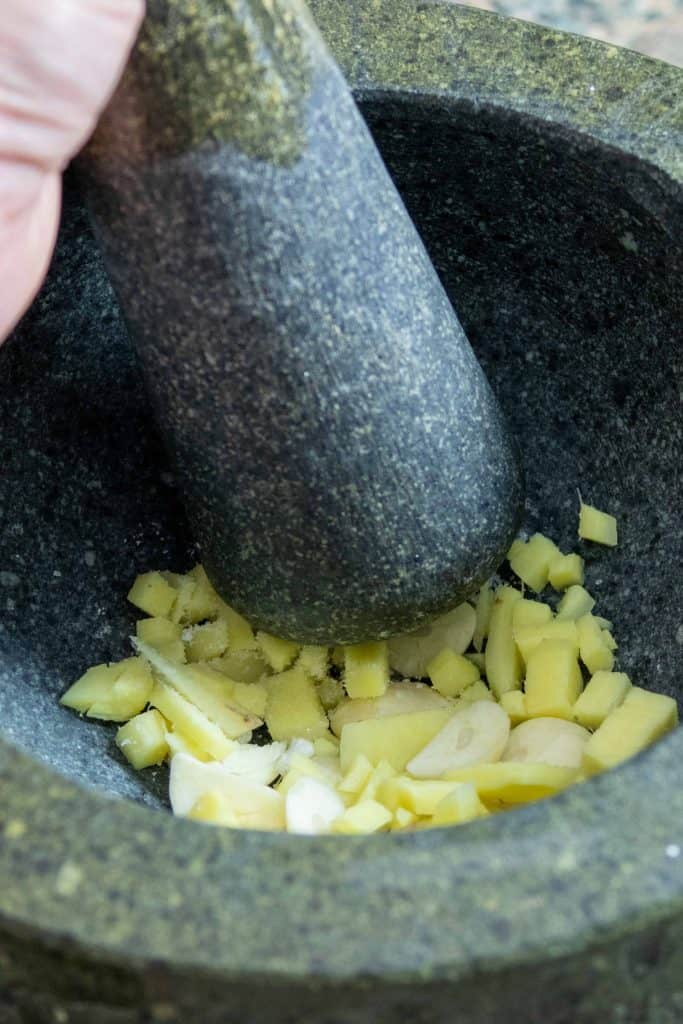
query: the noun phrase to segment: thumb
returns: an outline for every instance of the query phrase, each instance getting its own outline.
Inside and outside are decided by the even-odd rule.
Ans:
[[[59,217],[62,170],[90,135],[119,78],[143,15],[143,0],[50,0],[49,4],[30,0],[0,0],[3,9],[0,27],[0,341],[6,336],[30,303],[42,281],[52,253]]]

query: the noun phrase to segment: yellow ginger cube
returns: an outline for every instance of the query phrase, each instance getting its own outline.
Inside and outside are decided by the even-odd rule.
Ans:
[[[563,590],[572,585],[582,585],[584,581],[584,560],[580,555],[573,553],[564,555],[559,555],[551,564],[549,568],[549,583],[556,590]]]
[[[440,780],[418,780],[400,775],[385,781],[378,790],[378,799],[388,808],[393,811],[399,807],[403,807],[418,816],[427,816],[432,815],[441,801],[449,794],[458,787],[457,783]]]
[[[196,580],[189,575],[164,572],[162,575],[166,582],[175,591],[175,600],[169,616],[173,622],[185,625],[191,624],[194,620],[191,609],[192,598],[197,586]]]
[[[156,649],[160,649],[169,644],[182,640],[182,627],[163,617],[153,617],[137,620],[136,625],[136,634],[138,638]]]
[[[345,646],[344,681],[348,696],[354,699],[379,697],[386,691],[389,681],[389,670],[388,649],[386,641],[378,641]]]
[[[590,613],[595,605],[595,600],[585,588],[579,585],[572,585],[565,592],[558,605],[556,616],[556,621],[569,620],[577,620],[583,616]]]
[[[345,692],[342,683],[338,680],[331,677],[326,677],[317,684],[317,691],[322,704],[325,710],[329,711],[335,708],[345,697]]]
[[[365,786],[373,772],[373,765],[364,754],[359,754],[353,761],[340,782],[337,787],[340,793],[344,794],[357,795]]]
[[[397,772],[403,770],[408,762],[442,729],[455,710],[455,705],[423,711],[393,715],[388,717],[352,722],[344,726],[341,732],[340,755],[342,772],[347,772],[358,755],[362,754],[374,765],[387,760]]]
[[[367,799],[350,807],[338,818],[332,823],[332,832],[338,834],[353,835],[368,834],[388,830],[392,824],[393,816],[391,812],[380,803],[372,799]]]
[[[582,688],[582,675],[573,645],[563,640],[546,640],[541,642],[531,655],[528,662],[525,686],[525,702],[527,711],[530,717],[555,717],[571,719],[573,715],[573,706],[578,698]]]
[[[614,546],[618,545],[617,523],[616,518],[610,515],[582,502],[580,507],[579,518],[578,537],[608,546]]]
[[[169,751],[169,755],[171,758],[180,753],[187,754],[195,759],[203,762],[207,762],[214,759],[208,752],[197,745],[175,727],[171,728],[167,726],[165,736]],[[227,737],[226,740],[229,744],[228,752],[232,751],[237,745],[235,741],[227,741]]]
[[[211,790],[203,794],[196,802],[187,815],[189,819],[212,825],[271,831],[283,831],[285,827],[285,802],[283,797],[276,791],[266,786],[251,783],[236,776],[229,784],[223,783],[221,790]]]
[[[65,706],[77,711],[81,714],[87,714],[91,706],[95,703],[106,699],[113,689],[114,684],[121,674],[121,663],[95,665],[90,668],[70,686],[60,699],[60,703]]]
[[[232,682],[228,692],[230,700],[244,710],[255,716],[260,720],[264,720],[268,697],[268,690],[265,684]]]
[[[510,718],[512,726],[526,720],[529,716],[527,711],[525,694],[518,690],[505,692],[499,700],[500,705]]]
[[[500,801],[505,804],[514,804],[530,802],[549,796],[565,788],[576,780],[578,775],[578,769],[544,764],[508,761],[491,764],[479,764],[457,769],[447,773],[447,778],[452,781],[472,783],[480,798],[487,802]]]
[[[162,574],[168,583],[176,590],[176,599],[170,616],[173,621],[185,625],[194,625],[217,616],[221,608],[225,607],[208,580],[202,566],[197,566],[187,574],[180,574],[167,572]]]
[[[132,718],[117,731],[115,743],[134,768],[138,770],[162,763],[169,753],[169,748],[166,738],[166,723],[162,715],[154,708]]]
[[[330,732],[328,732],[322,736],[317,738],[313,742],[314,749],[316,757],[338,757],[339,753],[339,739]]]
[[[94,666],[75,682],[62,697],[60,703],[92,718],[119,722],[125,722],[143,711],[148,702],[153,685],[150,669],[146,662],[139,658],[130,658],[114,664]]]
[[[417,821],[417,816],[403,807],[397,807],[394,811],[392,820],[391,831],[401,831],[411,828]]]
[[[230,652],[235,653],[248,650],[254,647],[256,640],[252,628],[246,619],[238,612],[223,601],[219,601],[218,610],[218,619],[222,619],[227,623],[229,634],[229,644]]]
[[[138,649],[148,660],[160,677],[183,697],[197,707],[209,720],[217,725],[229,739],[235,739],[262,725],[262,720],[239,705],[233,695],[236,685],[246,686],[248,684],[235,684],[224,676],[205,665],[178,665],[167,661],[158,652],[138,640]]]
[[[253,678],[257,673],[254,665],[245,662],[241,665],[234,660],[253,653],[258,659],[257,653],[244,651],[234,655],[228,654],[221,658],[216,658],[206,663],[200,662],[193,667],[200,671],[194,675],[210,681],[210,685],[221,697],[238,706],[241,711],[247,711],[263,720],[267,698],[267,688],[265,683],[257,683],[239,678],[240,675]],[[242,669],[237,678],[231,677],[227,669],[236,666]],[[158,652],[166,656],[166,649]],[[222,683],[216,676],[222,676]]]
[[[460,783],[455,786],[437,805],[430,819],[430,825],[437,826],[457,825],[481,817],[487,816],[489,812],[478,796],[475,786],[471,783]]]
[[[609,645],[605,640],[599,623],[594,616],[588,614],[581,617],[577,622],[580,656],[583,662],[592,674],[600,670],[611,671],[614,664],[614,655]]]
[[[181,640],[176,640],[164,645],[159,646],[157,649],[162,656],[169,661],[182,665],[186,664],[187,658],[185,643]]]
[[[234,744],[225,733],[193,704],[172,687],[158,679],[150,696],[150,704],[159,710],[166,720],[172,724],[173,728],[180,736],[184,736],[193,747],[217,760],[223,760],[234,748]]]
[[[608,769],[640,752],[677,725],[678,721],[676,700],[662,694],[650,692],[638,687],[631,687],[622,704],[610,712],[584,747],[583,768],[586,773],[591,774]]]
[[[483,647],[483,642],[488,635],[491,613],[493,606],[495,593],[489,580],[481,588],[478,595],[475,610],[475,628],[473,636],[473,644],[477,652],[481,652]]]
[[[220,657],[227,649],[229,642],[229,629],[225,620],[218,619],[193,627],[191,639],[187,643],[186,651],[188,662],[201,662]]]
[[[498,699],[504,692],[520,688],[522,675],[522,663],[513,637],[512,622],[513,610],[516,603],[522,599],[522,595],[512,588],[504,586],[497,589],[490,619],[488,640],[485,653],[486,661],[486,676],[492,691]]]
[[[377,796],[384,782],[396,776],[397,772],[387,761],[381,761],[372,771],[358,795],[358,802],[366,800],[374,800]]]
[[[287,740],[295,738],[315,739],[327,733],[329,726],[328,720],[314,683],[302,669],[296,667],[272,677],[268,680],[268,698],[265,717],[271,736],[274,740]]]
[[[598,671],[592,677],[579,697],[573,709],[573,717],[576,722],[589,729],[597,729],[608,715],[623,702],[631,687],[631,682],[627,674],[623,673],[604,671]]]
[[[148,572],[137,577],[127,596],[130,602],[150,616],[161,617],[167,617],[171,612],[177,596],[176,591],[164,578],[159,572]]]
[[[256,636],[257,642],[261,650],[272,669],[278,673],[284,672],[293,662],[299,651],[299,645],[292,641],[275,637],[263,631],[259,631]]]
[[[553,620],[536,626],[525,626],[513,631],[514,639],[523,661],[527,663],[533,652],[541,643],[547,640],[562,640],[572,645],[578,657],[579,647],[579,639],[577,625],[573,620],[558,621]]]
[[[136,637],[159,651],[166,659],[180,663],[186,663],[186,655],[185,646],[182,640],[182,626],[160,616],[138,620],[136,624]]]
[[[531,589],[537,592],[542,591],[548,582],[550,566],[560,554],[559,549],[551,540],[540,533],[535,533],[527,543],[517,541],[513,544],[507,558],[514,573]]]
[[[189,622],[201,622],[207,619],[211,619],[217,615],[220,603],[220,599],[209,580],[202,565],[196,565],[187,575],[194,583],[189,601],[188,614]]]
[[[480,678],[479,668],[467,658],[446,647],[437,654],[427,665],[427,673],[435,689],[444,696],[453,697],[458,695],[465,689]]]
[[[484,700],[495,701],[495,698],[483,680],[479,679],[467,687],[460,695],[461,700],[470,703],[475,701]],[[520,692],[518,691],[506,691],[509,692]]]
[[[303,669],[312,678],[317,682],[322,682],[327,676],[329,665],[329,648],[324,646],[312,645],[305,645],[301,647],[297,661],[297,666]]]
[[[513,607],[512,616],[512,622],[513,634],[521,629],[525,627],[532,627],[542,625],[552,620],[552,610],[550,606],[539,601],[527,599],[517,600]]]
[[[229,650],[217,658],[209,659],[212,668],[220,672],[236,682],[253,683],[258,681],[269,672],[269,667],[261,652],[255,649],[243,649],[238,651]]]

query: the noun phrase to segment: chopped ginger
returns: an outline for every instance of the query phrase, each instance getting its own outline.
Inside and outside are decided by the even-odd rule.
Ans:
[[[572,644],[562,640],[544,640],[535,649],[528,660],[525,687],[525,706],[530,717],[545,716],[571,719],[573,707],[582,689],[582,677],[575,649]]]
[[[344,679],[347,694],[354,699],[379,697],[384,694],[389,683],[389,670],[388,649],[386,641],[380,641],[352,645],[345,648]]]
[[[138,714],[145,708],[152,690],[153,680],[147,663],[139,658],[130,658],[115,664],[94,666],[75,682],[61,698],[62,704],[90,717],[117,722],[124,722]]]
[[[615,517],[582,502],[580,508],[578,534],[580,538],[609,546],[614,546],[618,545],[617,522]]]
[[[195,626],[192,631],[191,637],[187,644],[187,661],[192,662],[200,662],[219,657],[225,653],[230,641],[229,627],[225,620],[218,619],[214,621]]]
[[[291,641],[277,638],[261,630],[256,637],[260,649],[273,670],[277,672],[284,672],[293,662],[299,651],[299,645]]]
[[[627,674],[623,673],[599,670],[592,677],[579,697],[573,708],[573,719],[586,728],[597,729],[611,712],[623,702],[631,688],[631,682]]]
[[[556,619],[558,620],[577,620],[583,616],[590,613],[595,605],[595,600],[583,586],[577,585],[571,585],[565,592],[558,605]]]
[[[154,708],[132,718],[119,729],[116,735],[116,744],[133,767],[139,770],[154,765],[158,765],[164,761],[169,752],[169,748],[166,738],[166,724],[162,715]]]
[[[171,761],[169,792],[173,811],[199,822],[223,827],[265,829],[304,834],[364,835],[458,825],[529,801],[541,799],[633,756],[677,724],[677,706],[671,698],[634,687],[626,673],[613,671],[616,647],[611,621],[593,614],[595,601],[584,585],[584,562],[577,553],[562,554],[550,539],[536,533],[528,542],[515,540],[507,557],[522,586],[484,584],[473,604],[463,603],[417,630],[386,641],[334,647],[303,645],[259,631],[219,597],[200,564],[185,574],[150,572],[135,579],[129,600],[149,616],[136,622],[135,657],[91,668],[69,688],[61,703],[83,714],[120,723],[115,742],[136,770]],[[617,540],[614,518],[582,504],[580,535],[613,546]],[[548,584],[563,592],[557,604],[525,596],[525,587],[539,592]],[[271,744],[251,743],[252,731],[266,722]],[[584,690],[581,662],[592,675]]]
[[[325,735],[329,728],[329,723],[314,683],[302,669],[296,667],[278,675],[271,677],[268,684],[268,698],[265,716],[269,731],[274,740],[285,740],[300,737],[311,739]]]
[[[556,590],[561,591],[573,585],[584,585],[584,561],[579,554],[572,553],[560,555],[549,565],[549,583]]]
[[[488,640],[485,653],[486,657],[486,677],[495,696],[499,698],[504,692],[520,688],[522,676],[522,663],[513,637],[512,618],[515,604],[522,599],[522,594],[510,587],[503,586],[496,593],[490,619]]]
[[[508,558],[512,570],[528,587],[536,592],[541,592],[548,583],[550,567],[560,554],[556,545],[548,538],[538,532],[526,543],[516,541],[510,550]]]
[[[607,769],[633,756],[675,727],[678,723],[677,706],[675,700],[662,694],[650,692],[638,687],[631,687],[622,704],[610,712],[588,742],[584,751],[583,767],[586,772],[593,773]]]
[[[368,834],[388,830],[393,820],[393,814],[380,803],[371,799],[360,802],[349,808],[338,818],[332,823],[332,832],[339,834],[353,835]]]
[[[614,655],[610,643],[606,642],[599,624],[595,617],[590,614],[586,614],[577,620],[577,626],[580,654],[581,659],[591,673],[599,671],[611,671],[614,664]]]
[[[454,653],[450,648],[444,648],[427,666],[428,675],[434,688],[443,695],[449,697],[456,697],[480,678],[479,670],[476,665],[462,655]]]
[[[176,591],[164,578],[159,572],[150,572],[138,576],[128,594],[128,600],[141,610],[152,616],[165,617],[169,614],[176,600]]]

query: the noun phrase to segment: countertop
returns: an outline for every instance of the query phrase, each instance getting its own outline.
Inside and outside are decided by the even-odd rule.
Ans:
[[[683,0],[470,0],[470,5],[592,37],[633,49],[678,65],[683,65]]]

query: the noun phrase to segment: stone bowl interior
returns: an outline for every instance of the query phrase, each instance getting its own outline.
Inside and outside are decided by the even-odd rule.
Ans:
[[[675,345],[675,326],[680,316],[680,253],[656,204],[649,168],[632,164],[626,181],[606,148],[504,110],[368,90],[359,93],[362,110],[519,440],[527,479],[526,529],[547,531],[565,549],[579,549],[587,559],[587,583],[619,637],[619,664],[639,684],[680,697],[683,607],[680,514],[683,502],[680,350]],[[68,181],[58,252],[42,295],[0,354],[0,399],[2,554],[0,567],[0,724],[7,740],[85,785],[156,806],[165,805],[165,769],[136,773],[125,764],[113,744],[114,727],[80,720],[57,704],[59,695],[86,666],[125,656],[136,615],[124,598],[135,573],[153,567],[185,569],[196,557],[173,478],[158,439],[138,370],[73,181]],[[616,514],[621,544],[614,550],[576,544],[577,490],[585,499]]]
[[[525,1007],[529,1021],[595,1023],[619,1012],[645,1021],[644,999],[680,998],[681,847],[680,729],[631,762],[554,798],[460,828],[341,840],[209,829],[167,814],[165,771],[132,772],[115,750],[113,726],[83,721],[59,707],[58,696],[86,666],[125,655],[136,615],[124,596],[135,573],[154,566],[184,569],[196,558],[171,470],[164,458],[131,348],[73,180],[69,179],[58,251],[42,295],[0,353],[0,1016],[26,1020],[224,1022],[226,1017],[263,1024],[407,1019],[507,1024],[510,1005]],[[527,477],[526,529],[545,529],[566,549],[576,548],[577,491],[620,519],[618,549],[585,548],[588,584],[615,625],[621,666],[645,686],[681,697],[683,372],[677,333],[681,320],[682,172],[679,145],[681,72],[626,51],[445,2],[310,0],[314,13],[345,72],[518,438]]]

